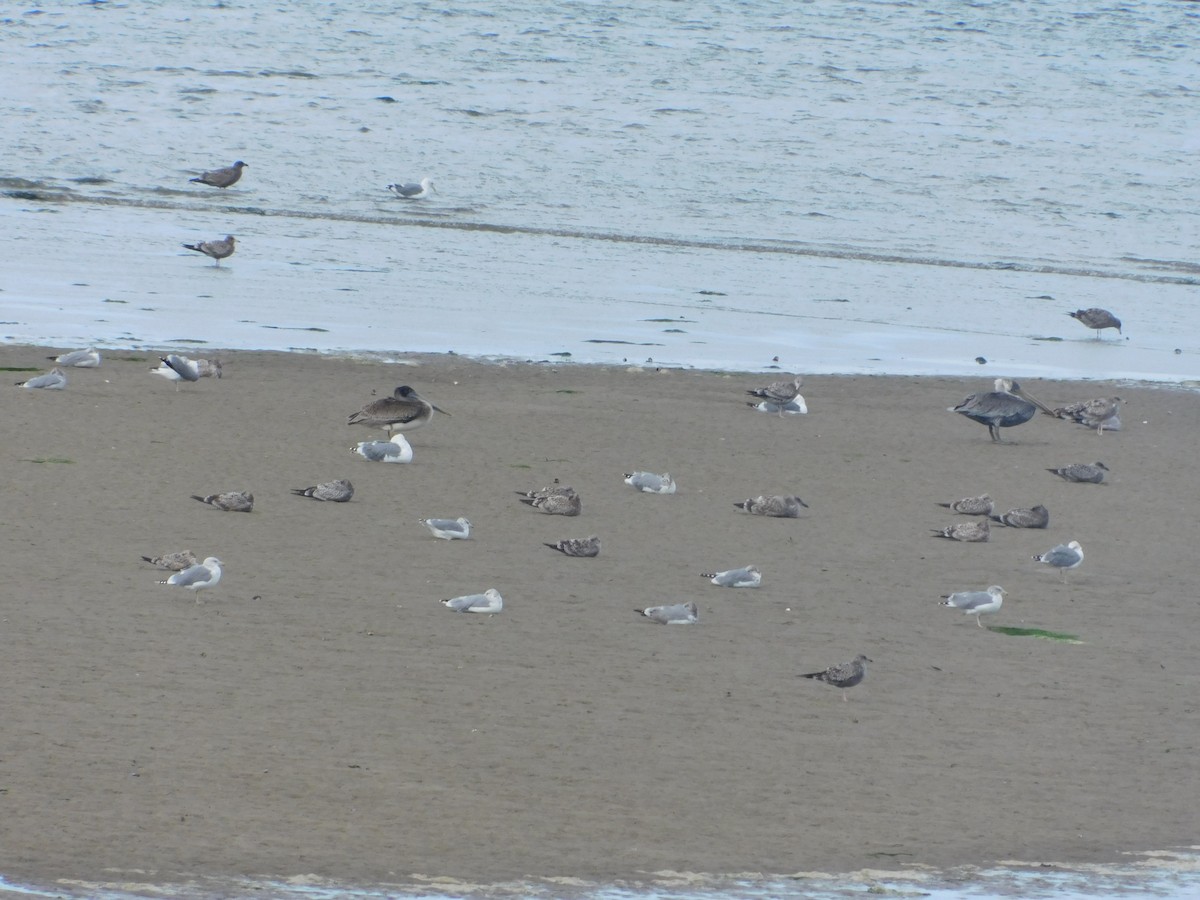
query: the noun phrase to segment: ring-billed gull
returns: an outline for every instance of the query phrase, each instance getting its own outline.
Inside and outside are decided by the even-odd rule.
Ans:
[[[783,414],[783,407],[792,402],[798,395],[803,382],[802,376],[796,376],[790,381],[777,381],[761,388],[749,390],[746,393],[774,405],[778,408],[780,418]]]
[[[65,366],[81,368],[96,368],[101,365],[102,357],[99,351],[95,348],[89,348],[64,353],[56,357],[49,357],[59,364]]]
[[[242,169],[248,165],[242,161],[238,160],[230,166],[220,168],[202,173],[200,176],[189,179],[189,181],[220,188],[226,188],[237,182],[242,174]]]
[[[944,599],[941,605],[962,610],[965,614],[976,616],[977,625],[982,628],[980,617],[984,614],[996,613],[1002,606],[1005,590],[997,585],[993,585],[982,591],[964,591],[943,595]]]
[[[208,557],[203,562],[177,572],[165,580],[158,583],[163,584],[184,587],[193,591],[214,587],[222,578],[222,563],[217,557]]]
[[[1117,397],[1099,398],[1079,402],[1055,409],[1053,413],[1060,418],[1070,419],[1089,428],[1095,428],[1098,434],[1102,434],[1104,430],[1120,430],[1119,414],[1121,398]]]
[[[990,515],[994,508],[994,500],[986,493],[980,496],[963,498],[949,503],[938,503],[939,506],[951,509],[955,512],[967,515]]]
[[[864,655],[860,654],[854,660],[833,665],[819,672],[803,673],[800,677],[814,679],[842,689],[853,687],[858,684],[864,679],[866,672],[865,663],[874,661]],[[847,695],[843,694],[843,700],[847,700]]]
[[[761,584],[762,576],[760,571],[756,565],[750,565],[741,568],[711,573],[701,573],[701,577],[710,579],[712,583],[719,586],[735,588],[758,588]]]
[[[957,405],[948,409],[987,426],[993,442],[1002,442],[999,429],[1017,426],[1030,420],[1039,409],[1053,415],[1051,410],[1025,392],[1018,383],[1009,379],[997,378],[994,382],[994,391],[970,394]]]
[[[472,525],[470,521],[464,517],[459,517],[455,519],[441,518],[425,518],[419,519],[420,524],[424,525],[430,530],[434,537],[446,540],[455,540],[468,539],[471,534]]]
[[[192,499],[208,504],[224,511],[251,512],[253,508],[254,498],[250,491],[231,491],[204,496],[196,495],[191,495]]]
[[[1087,327],[1095,330],[1095,336],[1098,341],[1101,337],[1101,330],[1108,328],[1115,328],[1120,335],[1122,325],[1120,320],[1109,311],[1101,308],[1088,308],[1066,313]]]
[[[227,258],[235,252],[236,239],[231,235],[227,235],[224,239],[199,242],[195,244],[181,244],[184,248],[207,255],[215,260],[215,265],[219,267],[221,260]]]
[[[309,497],[316,500],[342,503],[350,500],[354,494],[354,488],[350,481],[345,479],[336,480],[300,489],[292,489],[292,493],[299,496]]]
[[[662,494],[675,494],[677,485],[668,472],[661,475],[649,472],[636,471],[624,474],[624,482],[643,492]]]
[[[1105,473],[1109,471],[1108,467],[1102,462],[1091,464],[1076,463],[1060,468],[1049,468],[1048,471],[1070,482],[1101,484],[1105,478]]]
[[[28,389],[63,390],[67,384],[66,374],[61,368],[55,367],[50,372],[39,375],[25,381],[16,383],[17,386]]]
[[[423,177],[419,183],[395,183],[387,185],[387,189],[403,199],[412,200],[423,199],[435,191],[433,183],[429,177]]]
[[[694,624],[698,622],[698,610],[694,601],[682,604],[665,605],[633,610],[655,623],[668,625],[681,624]]]
[[[601,543],[598,536],[592,535],[585,539],[575,538],[569,538],[561,540],[556,543],[546,543],[545,546],[557,550],[570,557],[595,557],[599,555],[601,548]]]
[[[1021,528],[1047,528],[1049,523],[1049,514],[1046,507],[1040,504],[1030,508],[1014,508],[1001,515],[993,516],[994,520],[1010,527]]]
[[[530,497],[520,497],[521,502],[531,506],[546,514],[569,516],[577,516],[581,513],[582,507],[581,497],[573,491],[569,493],[552,493],[540,496]]]
[[[990,525],[988,519],[982,519],[977,522],[962,522],[953,524],[942,529],[933,529],[936,537],[943,537],[962,542],[987,542],[990,538]]]
[[[1059,569],[1062,573],[1065,583],[1067,570],[1077,568],[1085,558],[1080,542],[1074,540],[1065,545],[1059,545],[1042,554],[1033,556],[1034,560]]]
[[[413,449],[401,432],[391,435],[390,440],[383,440],[360,442],[350,449],[368,461],[392,463],[410,463],[413,459]]]
[[[198,559],[191,550],[183,550],[156,557],[142,556],[143,560],[161,568],[173,571],[181,571],[198,563]]]
[[[490,588],[481,594],[475,594],[446,599],[439,601],[454,612],[486,613],[493,614],[503,610],[503,598],[495,588]]]
[[[793,518],[799,516],[801,508],[808,508],[807,504],[798,496],[773,495],[769,497],[761,496],[734,503],[735,507],[742,509],[748,513],[761,516]]]
[[[427,424],[431,419],[435,411],[448,415],[445,411],[420,397],[414,388],[403,385],[396,388],[392,396],[383,398],[370,402],[348,417],[347,424],[381,428],[390,433],[414,430]]]

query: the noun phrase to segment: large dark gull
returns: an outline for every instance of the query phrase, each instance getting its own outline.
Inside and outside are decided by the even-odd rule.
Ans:
[[[993,585],[982,591],[965,591],[957,592],[944,596],[943,606],[959,609],[968,615],[975,615],[978,627],[982,627],[980,619],[981,615],[997,612],[1002,606],[1005,590],[997,585]]]
[[[224,189],[236,183],[242,175],[242,169],[248,165],[240,160],[228,166],[205,172],[199,176],[190,179],[190,181]]]
[[[1114,328],[1121,334],[1121,321],[1109,311],[1101,308],[1088,308],[1066,313],[1087,327],[1095,330],[1095,336],[1098,341],[1101,337],[1101,330],[1108,328]]]
[[[842,689],[849,688],[861,683],[866,673],[865,662],[874,662],[864,655],[860,654],[854,660],[833,665],[819,672],[805,673],[799,677],[814,679]],[[846,694],[842,694],[843,700],[848,699]]]

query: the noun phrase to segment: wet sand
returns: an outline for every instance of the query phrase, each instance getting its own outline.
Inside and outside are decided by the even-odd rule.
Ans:
[[[3,679],[5,725],[0,742],[0,872],[15,880],[106,879],[140,869],[163,881],[191,874],[288,876],[307,872],[349,883],[405,882],[417,873],[488,882],[517,878],[642,879],[659,870],[778,873],[978,864],[1009,860],[1110,861],[1125,851],[1193,844],[1200,569],[1195,563],[1197,395],[1122,385],[1124,431],[1105,435],[1043,416],[990,444],[985,428],[945,410],[998,373],[976,379],[811,377],[802,388],[811,414],[783,419],[750,411],[744,391],[770,380],[758,375],[477,362],[450,356],[412,358],[412,366],[310,356],[203,351],[225,360],[225,379],[175,387],[147,373],[152,356],[108,350],[102,369],[69,371],[65,392],[4,390]],[[453,414],[411,434],[413,465],[368,464],[348,449],[383,432],[345,426],[347,415],[404,383]],[[956,544],[931,533],[959,518],[934,504],[988,491],[1003,510],[1042,503],[1051,510],[1048,530],[994,529],[990,543]],[[939,604],[939,594],[998,583],[1008,590],[1004,608],[986,623],[1073,633],[1082,644],[1003,635]],[[225,561],[222,584],[199,596],[155,583],[166,576],[139,559],[185,548]],[[583,495],[580,518],[548,517],[518,503],[516,493],[558,478]],[[745,516],[732,503],[764,493],[800,494],[811,508],[791,521]],[[864,653],[873,659],[865,682],[846,693],[797,676]],[[507,606],[496,617],[451,614],[438,599],[497,587]],[[633,608],[689,600],[699,604],[699,626],[655,626]],[[1023,382],[1051,405],[1114,393],[1113,385]],[[698,573],[756,563],[765,573],[760,590],[718,589]],[[1066,580],[1030,557],[1076,538],[1088,557]],[[1045,468],[1100,459],[1111,468],[1109,485],[1065,484]],[[476,527],[471,541],[436,541],[417,519],[465,515]],[[349,504],[316,503],[289,490],[347,477],[357,490]],[[223,513],[188,497],[242,488],[256,495],[252,514]],[[621,481],[634,468],[673,474],[675,496],[641,495]],[[598,559],[569,559],[542,544],[595,533],[604,541]],[[49,367],[48,349],[6,346],[0,365]]]

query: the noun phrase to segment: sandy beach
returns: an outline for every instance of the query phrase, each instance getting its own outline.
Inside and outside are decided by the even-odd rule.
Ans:
[[[979,378],[809,377],[803,388],[810,414],[780,418],[751,411],[745,392],[770,376],[475,361],[453,356],[415,357],[396,364],[310,355],[204,351],[223,360],[225,377],[176,387],[149,374],[153,354],[107,350],[101,369],[69,371],[66,391],[26,391],[10,385],[34,374],[6,370],[2,631],[5,728],[0,739],[0,873],[25,880],[106,879],[141,870],[162,881],[194,875],[317,875],[355,884],[406,882],[419,873],[487,883],[514,878],[644,879],[661,870],[781,873],[1044,860],[1079,864],[1194,843],[1200,569],[1192,558],[1200,483],[1193,473],[1200,409],[1195,393],[1100,383],[1023,382],[1051,406],[1115,393],[1124,399],[1122,432],[1102,434],[1046,416],[1005,432],[1006,445],[947,408],[1004,373],[981,368]],[[406,383],[450,413],[411,435],[412,465],[368,464],[349,448],[383,433],[345,425],[349,413]],[[1043,503],[1051,516],[1048,530],[994,529],[989,543],[963,544],[932,536],[959,517],[935,504],[987,491],[1000,511]],[[1003,609],[984,623],[1071,633],[1080,644],[1002,634],[938,603],[941,594],[995,584],[1008,590]],[[224,560],[224,580],[197,601],[140,558],[183,549]],[[558,479],[583,496],[579,518],[546,516],[518,502],[517,493]],[[874,661],[863,684],[844,692],[797,676],[864,653]],[[800,495],[810,506],[798,520],[746,516],[733,502],[774,493]],[[453,614],[437,600],[491,588],[501,591],[506,609],[496,617]],[[765,576],[759,590],[722,590],[698,575],[756,562]],[[633,609],[695,600],[698,626],[654,626]],[[1087,560],[1064,579],[1030,557],[1074,538]],[[1045,469],[1101,459],[1112,470],[1106,485],[1064,483]],[[621,481],[633,469],[672,473],[680,488],[671,497],[638,493]],[[436,541],[417,519],[464,515],[475,525],[471,541]],[[256,496],[252,514],[219,512],[189,496],[244,488]],[[342,477],[355,484],[351,503],[318,503],[289,491]],[[49,369],[55,348],[2,346],[0,366]],[[542,544],[596,533],[604,543],[597,559],[569,559]]]

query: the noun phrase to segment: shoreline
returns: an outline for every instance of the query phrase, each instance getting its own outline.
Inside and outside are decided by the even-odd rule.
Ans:
[[[144,371],[153,360],[108,358],[99,370],[71,370],[65,392],[8,391],[11,524],[3,551],[15,590],[3,616],[12,651],[0,663],[14,700],[5,763],[7,878],[99,878],[109,867],[219,876],[309,872],[340,882],[388,884],[423,871],[488,883],[536,876],[618,881],[640,871],[847,871],[921,864],[943,869],[1024,858],[1113,863],[1128,846],[1189,846],[1191,809],[1170,785],[1186,777],[1196,665],[1188,641],[1200,576],[1177,565],[1191,550],[1180,528],[1195,490],[1178,479],[1200,426],[1196,397],[1184,386],[1122,385],[1124,430],[1110,435],[1039,417],[992,446],[984,428],[944,410],[990,377],[810,376],[802,390],[811,413],[779,419],[747,410],[744,392],[772,375],[422,356],[399,365],[305,353],[202,351],[225,360],[225,378],[175,388]],[[350,453],[351,444],[382,435],[344,425],[348,412],[406,382],[452,414],[409,436],[417,458],[408,466],[369,464]],[[1049,530],[996,529],[989,544],[960,544],[928,537],[954,518],[935,504],[988,489],[1002,508],[1046,502]],[[138,557],[187,548],[225,560],[225,579],[198,604],[171,592]],[[1000,582],[1011,594],[989,624],[1078,633],[1081,645],[1003,635],[937,605],[940,593]],[[581,490],[586,511],[577,519],[540,515],[513,497],[557,477]],[[795,677],[864,652],[875,661],[864,683],[847,694]],[[732,501],[787,489],[811,505],[799,521],[741,515]],[[632,607],[688,599],[700,604],[701,625],[677,630],[640,622]],[[507,603],[496,618],[452,615],[435,600],[496,585]],[[1065,584],[1029,557],[1076,537],[1089,553]],[[697,575],[753,562],[764,568],[759,591],[722,591]],[[289,489],[338,477],[355,481],[351,504],[321,504],[289,496]],[[1042,470],[1098,458],[1109,464],[1110,485],[1067,485]],[[476,526],[471,542],[433,541],[415,519],[465,514]],[[634,468],[672,472],[681,488],[675,496],[640,495],[620,482]],[[231,517],[187,496],[238,488],[255,492],[255,512]],[[1051,405],[1107,393],[1093,381],[1026,384]],[[597,560],[565,559],[541,543],[594,532],[606,540]],[[47,365],[51,349],[2,345],[3,366]]]

